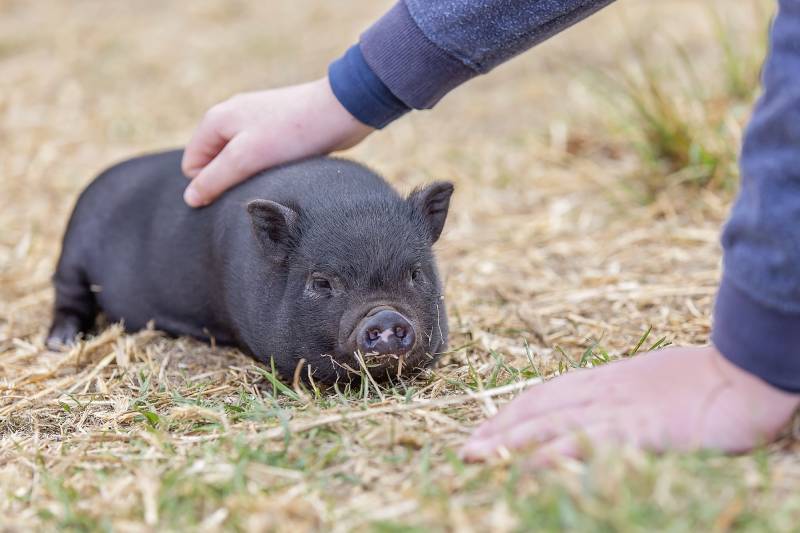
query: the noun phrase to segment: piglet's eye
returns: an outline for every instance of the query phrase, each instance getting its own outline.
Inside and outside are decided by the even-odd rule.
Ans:
[[[422,277],[422,273],[421,269],[417,268],[413,268],[411,272],[411,280],[417,282],[415,281],[419,281]]]
[[[330,281],[328,279],[321,277],[314,277],[311,281],[312,288],[316,291],[330,291],[332,288]]]

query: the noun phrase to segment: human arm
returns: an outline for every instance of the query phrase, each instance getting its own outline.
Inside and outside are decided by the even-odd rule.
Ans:
[[[741,160],[742,188],[723,234],[724,272],[715,307],[711,347],[670,349],[620,361],[602,368],[563,376],[526,392],[475,431],[462,452],[470,460],[491,456],[499,448],[534,448],[534,464],[551,461],[556,456],[580,456],[586,453],[585,445],[627,444],[656,451],[708,448],[728,452],[741,452],[772,440],[787,423],[800,402],[800,170],[800,4],[796,0],[782,0],[772,29],[770,52],[763,73],[764,90],[745,135]]]
[[[349,147],[359,142],[376,128],[381,128],[413,109],[429,109],[450,90],[557,33],[606,5],[612,0],[416,0],[401,0],[363,34],[360,41],[330,65],[328,77],[313,83],[237,96],[213,107],[206,115],[187,146],[183,163],[184,173],[192,179],[185,194],[186,202],[195,207],[208,204],[224,191],[262,169],[296,159]]]
[[[800,393],[800,226],[800,65],[800,3],[795,0],[781,0],[771,33],[769,56],[764,66],[762,78],[763,90],[745,134],[740,162],[742,178],[741,190],[723,233],[724,273],[716,304],[712,339],[715,345],[735,364],[783,390]]]

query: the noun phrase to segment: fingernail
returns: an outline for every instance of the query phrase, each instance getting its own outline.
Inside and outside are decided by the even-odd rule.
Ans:
[[[199,193],[191,186],[186,188],[183,197],[185,202],[192,207],[200,207],[205,203]]]
[[[462,448],[460,452],[461,457],[469,459],[472,459],[484,457],[490,453],[489,444],[487,441],[481,440],[469,440]]]

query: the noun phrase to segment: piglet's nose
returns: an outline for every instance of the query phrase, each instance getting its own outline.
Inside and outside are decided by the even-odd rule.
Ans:
[[[362,322],[357,336],[359,349],[364,353],[390,354],[401,355],[411,350],[415,342],[415,332],[413,327],[403,315],[393,310],[383,310],[367,318]]]

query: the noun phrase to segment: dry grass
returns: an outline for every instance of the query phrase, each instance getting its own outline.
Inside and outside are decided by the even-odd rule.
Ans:
[[[791,438],[739,459],[704,455],[654,457],[630,453],[545,472],[521,474],[515,463],[462,465],[455,452],[475,423],[494,411],[528,381],[629,351],[651,327],[645,348],[663,337],[675,344],[706,343],[720,257],[716,238],[732,197],[725,188],[685,188],[671,183],[642,205],[626,191],[631,178],[646,166],[631,137],[608,131],[609,102],[582,72],[622,72],[641,61],[629,44],[661,31],[680,44],[709,80],[725,80],[725,63],[714,23],[700,2],[629,0],[450,96],[436,112],[411,116],[368,141],[350,154],[381,171],[403,190],[437,177],[458,183],[452,214],[439,251],[452,323],[452,351],[432,373],[390,389],[316,393],[286,386],[241,354],[151,332],[124,336],[116,327],[64,354],[47,353],[41,346],[53,298],[49,282],[66,218],[79,191],[102,166],[138,152],[183,143],[205,107],[236,92],[315,77],[387,3],[355,0],[334,3],[244,2],[21,2],[0,0],[0,305],[0,529],[151,530],[419,530],[508,531],[517,529],[642,530],[794,529],[800,521],[798,444]],[[764,31],[747,10],[720,9],[738,37],[756,46]]]

